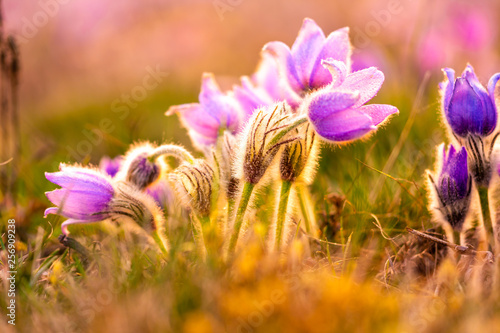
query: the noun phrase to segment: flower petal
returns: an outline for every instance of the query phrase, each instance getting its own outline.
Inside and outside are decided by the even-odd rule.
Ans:
[[[278,63],[278,67],[280,74],[284,80],[288,83],[293,90],[297,91],[303,91],[305,88],[300,79],[297,71],[295,63],[289,48],[287,45],[281,42],[270,42],[265,45],[262,52],[266,52],[274,57]]]
[[[500,79],[500,73],[495,73],[490,79],[488,83],[488,92],[489,94],[492,99],[494,105],[496,106],[496,102],[495,97],[496,97],[495,92],[495,88],[496,90],[497,83]]]
[[[110,196],[114,192],[113,188],[106,176],[105,176],[93,171],[85,172],[85,168],[78,169],[80,171],[75,171],[76,169],[72,168],[73,169],[50,173],[46,172],[45,177],[51,182],[57,185],[74,190],[88,191],[92,191],[108,193]]]
[[[330,84],[330,87],[334,88],[341,85],[344,81],[347,75],[348,71],[348,70],[344,62],[336,60],[335,61],[332,57],[321,61],[322,66],[326,68],[330,73],[332,78],[332,80]]]
[[[372,119],[364,113],[355,109],[346,109],[337,112],[316,122],[312,122],[312,124],[318,134],[324,139],[328,141],[339,142],[344,142],[354,140],[360,138],[366,134],[377,129],[372,123]]]
[[[219,87],[216,82],[213,74],[208,73],[204,73],[202,79],[202,85],[199,97],[199,101],[208,116],[209,116],[216,120],[219,124],[228,128],[231,128],[239,125],[239,117],[240,119],[239,111],[235,102],[229,97],[221,92]]]
[[[93,220],[103,220],[102,215],[106,213],[108,205],[112,197],[105,193],[92,191],[76,191],[65,189],[58,189],[47,193],[46,194],[47,198],[54,204],[59,207],[59,214],[69,218]],[[53,212],[53,210],[49,212],[49,214]]]
[[[182,124],[186,128],[191,131],[191,130],[196,132],[206,137],[211,137],[216,138],[218,133],[218,129],[220,125],[218,121],[212,117],[208,116],[203,106],[197,103],[190,104],[186,104],[173,106],[166,112],[169,114],[177,113]]]
[[[449,68],[444,68],[443,71],[445,75],[445,79],[440,85],[440,89],[442,90],[443,98],[443,107],[446,113],[447,111],[450,103],[451,97],[453,93],[455,81],[455,73],[453,69]]]
[[[395,107],[391,105],[379,104],[373,104],[361,106],[358,110],[366,114],[371,117],[373,121],[373,125],[376,126],[380,124],[386,120],[390,115],[399,113],[399,110]]]
[[[310,88],[318,88],[326,85],[330,83],[331,79],[330,73],[322,66],[321,61],[328,58],[332,58],[345,63],[347,70],[350,71],[351,65],[351,61],[352,47],[349,38],[349,28],[345,27],[332,32],[326,39],[321,50],[315,60],[315,62],[311,72],[309,84]]]
[[[324,90],[311,94],[309,101],[305,103],[305,111],[307,112],[309,119],[313,122],[318,121],[335,113],[352,107],[359,99],[359,92],[331,91],[326,91]]]
[[[292,47],[291,52],[300,81],[305,88],[310,87],[310,80],[313,67],[325,41],[325,37],[323,32],[321,29],[312,19],[306,18]]]
[[[358,107],[364,104],[375,96],[378,92],[380,88],[384,81],[384,74],[375,67],[370,67],[347,75],[346,79],[340,87],[341,89],[349,91],[357,91],[360,93],[360,97],[356,104],[352,107]]]

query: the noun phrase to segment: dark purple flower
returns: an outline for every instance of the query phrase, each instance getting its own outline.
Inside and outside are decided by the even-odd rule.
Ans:
[[[465,138],[470,134],[482,137],[487,136],[493,132],[496,127],[498,117],[496,108],[494,91],[497,83],[500,78],[500,73],[495,74],[490,80],[488,86],[488,91],[483,87],[477,78],[471,65],[467,65],[460,78],[455,79],[453,70],[449,68],[444,68],[445,80],[439,85],[442,91],[444,112],[447,122],[455,134],[460,137]]]
[[[469,175],[466,149],[463,147],[457,152],[452,144],[447,151],[443,143],[442,148],[442,162],[440,164],[439,176],[436,181],[429,173],[429,177],[433,185],[438,201],[437,207],[432,207],[439,211],[447,222],[455,229],[459,231],[461,230],[470,206],[471,188],[472,177]]]
[[[244,119],[244,113],[240,106],[233,96],[222,92],[216,82],[212,74],[204,73],[202,80],[201,91],[199,95],[199,103],[185,104],[170,107],[166,114],[171,115],[177,112],[184,127],[188,129],[188,132],[194,145],[203,150],[204,147],[215,144],[217,138],[222,130],[226,129],[234,133],[238,130]]]
[[[399,112],[395,106],[379,104],[363,105],[377,94],[384,80],[384,76],[382,72],[373,67],[348,74],[347,68],[343,62],[328,59],[322,62],[325,68],[331,72],[332,82],[324,88],[310,94],[302,106],[316,132],[326,141],[343,142],[357,139],[377,129],[377,127],[391,115]]]
[[[442,200],[445,205],[454,203],[456,201],[465,198],[470,190],[469,185],[469,174],[467,164],[467,153],[465,147],[462,147],[457,153],[453,145],[451,145],[447,154],[443,146],[443,164],[440,175],[438,179],[438,186],[440,195]]]
[[[270,42],[264,46],[264,51],[273,54],[278,62],[281,74],[296,93],[302,96],[309,91],[320,88],[330,83],[332,79],[329,71],[322,66],[321,61],[328,58],[340,61],[344,63],[349,72],[352,63],[350,58],[352,50],[349,38],[349,28],[344,28],[334,31],[327,38],[321,29],[312,19],[306,18],[291,49],[285,44],[281,42]]]
[[[99,165],[99,169],[107,174],[112,177],[114,177],[118,172],[123,162],[123,156],[118,156],[112,159],[106,156],[102,158],[101,159]]]
[[[64,234],[68,234],[66,227],[70,224],[95,222],[106,219],[110,216],[109,205],[114,195],[115,191],[111,183],[111,179],[107,176],[97,171],[86,168],[61,165],[61,171],[52,173],[45,173],[46,178],[53,183],[62,187],[58,189],[46,193],[47,198],[58,207],[52,207],[45,210],[45,216],[49,214],[56,214],[61,215],[70,219],[63,223],[62,228]]]

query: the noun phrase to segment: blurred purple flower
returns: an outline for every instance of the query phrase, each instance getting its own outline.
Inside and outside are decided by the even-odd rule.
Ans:
[[[199,95],[199,103],[184,104],[170,107],[166,114],[171,115],[175,113],[179,115],[182,125],[188,129],[188,133],[194,145],[200,149],[215,144],[215,143],[220,132],[226,129],[234,133],[239,129],[244,117],[243,111],[234,97],[228,94],[222,93],[212,74],[204,73],[202,80],[201,91]]]
[[[302,106],[315,130],[325,140],[335,142],[343,142],[357,139],[373,131],[392,114],[398,113],[398,109],[394,106],[381,104],[363,105],[377,94],[384,80],[384,76],[382,72],[373,67],[348,74],[345,63],[331,59],[322,61],[322,65],[331,72],[333,79],[331,84],[318,91],[311,93]]]
[[[53,214],[57,214],[69,218],[61,227],[64,234],[68,235],[67,227],[69,224],[94,222],[104,220],[110,216],[109,205],[113,197],[115,192],[109,177],[97,171],[81,167],[73,167],[61,165],[61,171],[52,173],[45,173],[46,178],[53,183],[62,187],[58,189],[46,193],[47,198],[58,207],[53,207],[46,209],[44,215]]]
[[[112,159],[106,156],[105,156],[101,158],[99,165],[99,169],[107,174],[112,177],[114,177],[120,169],[121,166],[123,162],[123,156],[116,156],[116,157]]]
[[[447,151],[443,143],[442,148],[442,156],[441,169],[436,183],[433,178],[429,173],[429,177],[432,183],[439,202],[437,209],[441,212],[446,221],[456,230],[461,230],[470,206],[471,183],[472,179],[469,175],[467,159],[467,152],[464,146],[457,152],[452,144]]]
[[[312,19],[306,18],[291,49],[285,44],[281,42],[270,42],[264,46],[264,52],[268,52],[274,56],[278,62],[280,72],[290,86],[298,95],[302,96],[309,91],[323,87],[331,82],[330,72],[321,65],[322,60],[329,58],[343,62],[349,72],[351,65],[351,55],[352,49],[349,38],[349,30],[347,27],[334,31],[327,38],[321,29]]]
[[[493,75],[488,84],[488,91],[483,87],[477,78],[471,65],[468,65],[461,76],[455,80],[455,76],[454,70],[447,68],[443,70],[445,74],[445,79],[440,85],[443,97],[443,106],[446,119],[453,132],[460,137],[465,138],[470,134],[483,137],[492,133],[496,127],[498,117],[496,108],[494,91],[497,83],[500,78],[500,73]]]

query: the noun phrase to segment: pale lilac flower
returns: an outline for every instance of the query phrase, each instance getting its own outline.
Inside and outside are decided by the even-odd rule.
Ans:
[[[202,149],[207,146],[215,144],[217,138],[221,132],[226,129],[234,133],[238,130],[244,118],[243,112],[240,106],[233,96],[222,92],[216,82],[212,74],[204,73],[202,80],[201,91],[199,95],[199,103],[185,104],[170,107],[166,114],[171,115],[177,112],[184,127],[188,129],[188,133],[194,145],[198,148]]]
[[[278,61],[280,72],[290,86],[298,95],[302,96],[311,90],[320,88],[330,83],[332,78],[328,70],[322,66],[321,61],[328,58],[343,62],[349,72],[351,65],[351,55],[352,49],[349,38],[349,30],[347,27],[334,31],[326,38],[320,27],[311,19],[306,18],[291,49],[285,44],[281,42],[270,42],[264,46],[264,51],[273,54]]]
[[[64,234],[68,235],[67,226],[71,224],[96,222],[110,217],[110,211],[109,206],[115,193],[110,177],[95,170],[81,167],[76,167],[61,165],[61,171],[52,173],[45,173],[46,178],[53,183],[62,187],[58,189],[46,193],[47,198],[58,207],[53,207],[46,209],[44,215],[53,214],[57,214],[69,218],[61,227]]]
[[[343,142],[357,139],[373,131],[392,114],[398,113],[398,109],[391,105],[378,104],[364,105],[377,94],[384,80],[384,76],[382,72],[372,67],[348,74],[348,70],[344,62],[328,59],[322,62],[324,68],[329,70],[333,79],[331,83],[325,87],[310,94],[306,99],[301,107],[302,112],[306,113],[315,130],[324,140],[334,142]]]

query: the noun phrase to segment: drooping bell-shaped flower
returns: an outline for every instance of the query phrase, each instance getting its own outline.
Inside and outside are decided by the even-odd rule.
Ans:
[[[308,92],[322,87],[330,83],[332,79],[330,72],[322,66],[321,61],[325,59],[330,58],[344,63],[348,71],[350,71],[352,49],[349,38],[349,30],[347,27],[332,32],[326,38],[321,28],[311,19],[306,18],[291,49],[285,44],[281,42],[270,42],[264,46],[264,52],[269,52],[277,59],[279,68],[281,74],[296,93],[301,96]]]
[[[77,223],[88,223],[103,220],[111,216],[110,208],[109,207],[115,193],[111,178],[95,170],[86,168],[61,165],[59,172],[49,173],[45,174],[46,178],[53,183],[62,187],[46,193],[47,198],[57,207],[51,207],[45,210],[45,216],[49,214],[57,214],[71,219],[63,223],[62,229],[64,234],[68,234],[66,227],[67,225]]]
[[[437,179],[428,173],[429,178],[431,182],[431,191],[433,191],[433,196],[435,200],[431,203],[431,210],[438,214],[440,220],[450,224],[453,229],[457,231],[461,231],[470,207],[471,197],[472,177],[469,175],[466,149],[463,147],[457,152],[452,144],[447,151],[445,145],[443,144],[437,149],[441,156],[438,162]]]
[[[188,129],[188,133],[194,145],[201,150],[216,143],[217,137],[226,129],[234,133],[238,130],[245,117],[240,106],[233,96],[227,93],[223,93],[217,84],[213,75],[205,73],[202,78],[202,84],[199,96],[199,103],[184,104],[170,107],[166,114],[171,115],[177,112],[184,127]]]
[[[125,155],[124,160],[120,169],[116,176],[116,179],[128,182],[136,186],[138,189],[143,190],[158,179],[160,175],[160,165],[156,160],[150,157],[155,148],[152,144],[145,142],[146,143],[137,144],[131,147]]]
[[[159,240],[162,250],[168,251],[168,241],[165,235],[165,220],[162,211],[150,196],[124,182],[116,182],[109,176],[97,170],[78,166],[69,166],[61,164],[59,172],[45,173],[47,180],[62,187],[46,193],[47,198],[57,207],[51,207],[45,210],[45,215],[56,214],[69,218],[60,226],[64,236],[69,235],[68,226],[74,224],[84,224],[106,220],[123,221],[131,220],[136,225]]]
[[[330,71],[332,79],[330,84],[321,89],[309,94],[301,107],[301,111],[307,115],[316,132],[323,140],[331,142],[343,142],[350,141],[360,138],[369,133],[374,131],[392,114],[398,113],[398,109],[391,105],[379,104],[363,105],[377,94],[384,80],[384,76],[382,72],[372,67],[348,74],[347,68],[344,63],[333,59],[328,59],[321,62],[323,66]]]
[[[496,127],[498,118],[495,102],[495,96],[494,92],[497,83],[500,78],[500,73],[495,74],[490,80],[487,89],[480,83],[471,65],[467,65],[461,76],[455,79],[455,74],[453,69],[447,68],[443,70],[445,74],[445,79],[440,85],[442,92],[444,114],[447,122],[454,134],[461,138],[465,138],[469,135],[484,137],[492,133]]]

